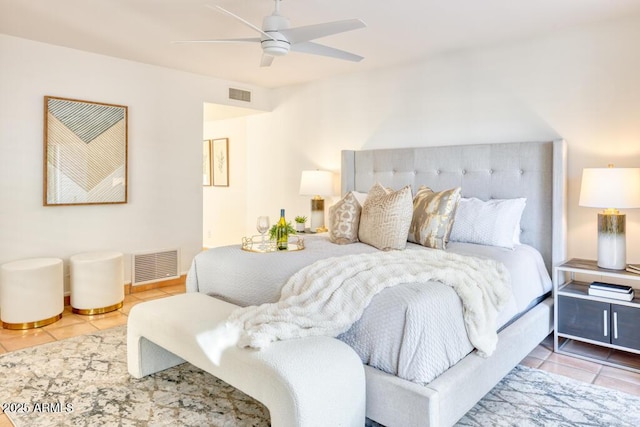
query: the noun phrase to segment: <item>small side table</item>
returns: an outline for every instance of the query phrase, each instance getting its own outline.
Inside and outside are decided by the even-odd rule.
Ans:
[[[601,269],[595,260],[571,259],[555,268],[553,284],[554,288],[554,348],[555,352],[640,373],[640,298],[639,294],[640,275],[620,270]],[[591,295],[587,292],[592,281],[602,281],[614,283],[621,280],[636,281],[636,297],[631,301],[627,301]],[[576,280],[576,274],[593,277],[591,281],[585,282]]]
[[[123,254],[119,252],[104,251],[102,252],[91,252],[74,255],[70,257],[71,284],[71,304],[73,312],[82,315],[95,315],[114,311],[122,307],[124,298],[124,285]]]
[[[32,258],[3,264],[0,268],[0,315],[3,328],[16,330],[36,328],[48,325],[55,322],[61,318],[64,307],[64,292],[63,263],[61,259],[55,258]]]

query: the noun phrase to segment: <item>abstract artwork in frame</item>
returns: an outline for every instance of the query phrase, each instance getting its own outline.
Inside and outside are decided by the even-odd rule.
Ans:
[[[229,187],[229,161],[228,138],[212,139],[212,153],[213,175],[213,186]]]
[[[104,204],[118,204],[127,203],[128,192],[127,186],[128,111],[125,106],[45,96],[44,101],[44,190],[43,205],[48,206]]]
[[[211,151],[211,140],[203,140],[203,155],[202,159],[203,177],[203,186],[212,186],[212,174]]]

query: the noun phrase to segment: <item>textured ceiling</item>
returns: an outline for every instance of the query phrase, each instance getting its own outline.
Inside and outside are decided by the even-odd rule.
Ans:
[[[505,42],[514,39],[532,37],[586,23],[612,19],[627,15],[640,13],[640,0],[534,0],[525,2],[516,0],[398,0],[394,1],[358,0],[283,0],[280,13],[289,18],[293,27],[349,18],[360,18],[368,24],[366,28],[319,39],[320,43],[364,56],[364,60],[358,63],[293,52],[276,59],[270,68],[259,68],[261,50],[257,44],[198,44],[194,45],[172,44],[172,40],[248,37],[256,36],[251,29],[228,16],[204,7],[205,3],[212,5],[218,4],[260,27],[263,16],[272,13],[274,0],[120,0],[0,0],[0,33],[96,53],[267,87],[275,87],[301,83],[340,74],[418,61],[443,52]]]

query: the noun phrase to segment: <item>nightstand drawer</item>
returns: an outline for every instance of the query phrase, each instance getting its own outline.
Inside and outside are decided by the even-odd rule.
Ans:
[[[611,343],[620,346],[640,350],[640,308],[631,307],[611,304],[612,316],[612,335]]]
[[[558,298],[558,333],[560,333],[606,343],[610,343],[610,304],[606,303],[578,298],[569,297],[560,295]]]

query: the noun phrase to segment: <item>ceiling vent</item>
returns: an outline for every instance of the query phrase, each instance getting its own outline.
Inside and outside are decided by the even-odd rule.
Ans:
[[[246,102],[251,102],[251,92],[249,91],[233,88],[229,88],[229,99],[231,99]]]
[[[157,252],[144,252],[132,254],[132,286],[156,282],[173,279],[180,277],[179,270],[179,249],[174,249]]]

